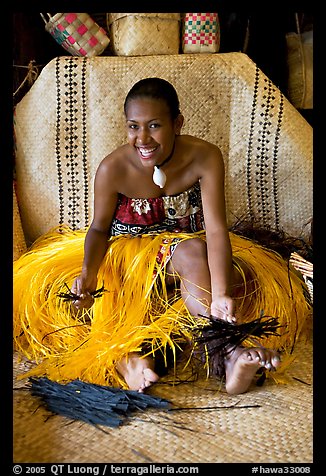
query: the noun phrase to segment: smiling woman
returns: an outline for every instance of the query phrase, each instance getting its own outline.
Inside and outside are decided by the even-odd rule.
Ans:
[[[158,359],[163,355],[164,367],[168,366],[167,354],[171,349],[175,366],[178,351],[187,355],[189,350],[195,362],[199,351],[202,356],[199,363],[214,375],[225,378],[226,391],[232,394],[246,392],[259,368],[274,372],[280,367],[280,351],[291,348],[305,321],[309,308],[302,292],[302,282],[279,255],[228,231],[226,217],[223,158],[219,147],[197,137],[181,134],[183,120],[176,91],[170,83],[160,78],[146,78],[131,87],[124,104],[128,141],[106,156],[97,169],[94,185],[94,213],[92,223],[86,230],[72,231],[68,227],[49,233],[37,241],[31,250],[15,262],[15,291],[14,306],[16,347],[38,363],[29,375],[42,375],[57,381],[69,381],[77,378],[94,383],[118,386],[142,392],[160,378]],[[259,320],[263,313],[267,316],[275,316],[286,330],[280,334],[268,333],[263,347],[262,341],[245,341],[243,345],[223,346],[223,335],[216,335],[214,343],[199,345],[192,332],[203,319],[208,324],[213,320],[220,320],[227,328],[237,330],[237,323]],[[62,290],[67,284],[71,292],[72,301],[62,300]]]

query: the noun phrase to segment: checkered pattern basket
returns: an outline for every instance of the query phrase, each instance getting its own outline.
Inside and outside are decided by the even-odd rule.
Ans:
[[[217,13],[185,13],[182,20],[182,49],[184,53],[215,53],[219,51],[220,45],[220,35],[219,18]]]
[[[58,44],[62,46],[68,52],[75,56],[79,56],[90,57],[100,55],[108,45],[110,41],[105,30],[101,27],[90,17],[88,13],[57,13],[53,16],[47,12],[48,20],[41,12],[40,14],[45,23],[45,29],[51,34]]]

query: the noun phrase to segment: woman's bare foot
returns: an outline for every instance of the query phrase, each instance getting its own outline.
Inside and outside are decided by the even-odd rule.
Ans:
[[[237,347],[225,360],[226,384],[226,391],[230,394],[239,394],[247,391],[258,369],[264,367],[268,370],[275,370],[280,364],[280,360],[278,352],[261,347],[247,348]]]
[[[158,381],[159,377],[154,371],[154,362],[152,358],[148,357],[141,358],[139,354],[135,353],[131,353],[123,359],[117,363],[116,368],[118,372],[122,375],[128,386],[130,390],[134,390],[143,393],[145,389],[154,383]]]

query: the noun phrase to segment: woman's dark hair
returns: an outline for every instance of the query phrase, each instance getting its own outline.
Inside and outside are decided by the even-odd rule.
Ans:
[[[124,104],[124,110],[125,114],[126,114],[129,101],[134,99],[141,98],[151,98],[165,101],[170,111],[172,119],[175,119],[180,113],[179,105],[179,101],[177,93],[174,87],[167,81],[160,78],[154,77],[140,80],[132,87],[126,97]]]

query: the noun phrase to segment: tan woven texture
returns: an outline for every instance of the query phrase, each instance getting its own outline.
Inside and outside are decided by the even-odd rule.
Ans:
[[[28,369],[28,364],[15,360],[14,397],[14,463],[91,463],[218,463],[313,463],[313,433],[312,410],[313,391],[312,380],[312,350],[311,339],[299,343],[295,353],[296,359],[286,373],[287,383],[276,384],[269,379],[261,387],[253,384],[249,392],[236,396],[228,396],[218,381],[202,379],[196,382],[172,386],[167,383],[159,383],[151,388],[150,393],[166,398],[172,402],[174,407],[196,407],[196,410],[167,411],[163,410],[148,410],[136,414],[119,428],[95,427],[83,422],[70,420],[64,417],[52,414],[40,404],[38,397],[31,396],[24,380],[16,380],[16,375]],[[211,410],[203,407],[220,407]]]
[[[16,193],[14,188],[13,190],[13,260],[18,259],[27,249],[26,243],[21,222],[20,212],[19,212]]]
[[[292,32],[286,35],[287,51],[288,79],[288,96],[292,104],[299,109],[313,109],[313,32],[311,31],[300,34]]]
[[[180,13],[109,13],[107,17],[107,26],[112,44],[113,53],[119,56],[158,55],[178,54],[180,42]]]
[[[246,55],[241,53],[189,54],[130,57],[97,57],[93,58],[59,57],[51,61],[43,70],[30,90],[16,107],[16,121],[15,128],[17,147],[16,167],[22,222],[28,243],[60,223],[65,223],[76,229],[90,224],[93,207],[93,180],[98,163],[115,148],[126,141],[123,102],[128,91],[135,82],[148,76],[159,76],[172,82],[178,92],[185,121],[183,133],[195,135],[219,145],[224,156],[226,172],[226,195],[229,224],[233,224],[238,218],[252,218],[259,225],[283,230],[294,236],[300,236],[312,216],[312,128],[280,91]]]

